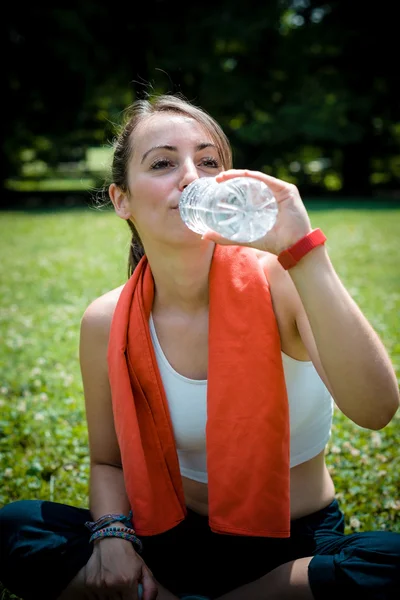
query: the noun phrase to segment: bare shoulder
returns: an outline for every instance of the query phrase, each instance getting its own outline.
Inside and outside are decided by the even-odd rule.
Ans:
[[[269,283],[271,296],[275,314],[279,323],[282,336],[287,336],[288,332],[295,336],[297,332],[296,325],[296,317],[301,306],[301,301],[295,286],[288,272],[282,266],[277,259],[276,255],[266,252],[256,251],[258,259],[265,273]]]
[[[289,274],[281,265],[277,259],[277,256],[271,253],[257,250],[255,250],[256,255],[266,274],[271,288],[271,293],[275,294],[283,294],[291,296],[292,300],[294,300],[297,294],[296,289]]]
[[[81,322],[81,330],[83,334],[90,334],[94,336],[98,339],[108,339],[109,333],[114,312],[116,306],[124,285],[119,286],[119,287],[109,291],[92,301],[84,311]]]
[[[258,258],[262,265],[270,286],[271,297],[274,311],[277,321],[280,334],[282,351],[288,355],[298,360],[305,361],[310,360],[311,352],[314,357],[314,364],[318,364],[319,373],[324,373],[318,360],[317,353],[313,350],[315,345],[307,317],[298,292],[288,271],[283,268],[277,259],[276,255],[270,253],[257,251]],[[301,335],[299,329],[299,323],[303,323]]]

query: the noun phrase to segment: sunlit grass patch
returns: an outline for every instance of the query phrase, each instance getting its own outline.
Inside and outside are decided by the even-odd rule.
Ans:
[[[111,212],[98,212],[86,209],[44,214],[3,212],[0,217],[0,336],[0,505],[19,498],[40,498],[87,506],[88,462],[86,425],[78,356],[80,319],[87,305],[98,296],[125,281],[129,240],[128,227]],[[399,376],[400,372],[400,350],[399,327],[400,303],[399,275],[400,247],[398,242],[400,226],[400,210],[356,210],[314,211],[310,208],[312,225],[321,227],[327,235],[330,256],[343,282],[382,338]],[[347,530],[361,530],[370,528],[400,530],[399,479],[399,414],[383,431],[375,432],[360,429],[336,411],[332,439],[327,449],[327,460],[348,518]]]

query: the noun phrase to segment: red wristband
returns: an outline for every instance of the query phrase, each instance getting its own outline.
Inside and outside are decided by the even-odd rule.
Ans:
[[[316,247],[324,244],[327,238],[318,227],[300,239],[295,244],[284,250],[277,256],[278,260],[283,267],[283,268],[287,270],[293,267],[307,254]]]

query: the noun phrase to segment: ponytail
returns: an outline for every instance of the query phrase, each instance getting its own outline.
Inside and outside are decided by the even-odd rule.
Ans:
[[[127,222],[131,230],[132,235],[129,252],[128,261],[128,278],[131,277],[136,267],[145,253],[140,237],[135,227],[129,219]]]

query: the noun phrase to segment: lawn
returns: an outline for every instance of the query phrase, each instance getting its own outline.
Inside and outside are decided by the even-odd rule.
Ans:
[[[0,214],[0,337],[0,505],[21,498],[39,498],[87,506],[88,458],[84,405],[78,358],[79,326],[83,311],[94,298],[125,281],[129,240],[128,227],[111,212],[85,209],[49,213],[5,212]],[[400,209],[313,209],[310,203],[309,210],[313,226],[322,228],[328,237],[328,248],[332,261],[345,285],[381,337],[400,377],[400,266]],[[338,496],[346,509],[348,532],[373,528],[400,531],[400,445],[400,414],[383,430],[376,432],[361,429],[336,412],[331,440],[327,449],[327,461],[336,482]]]

